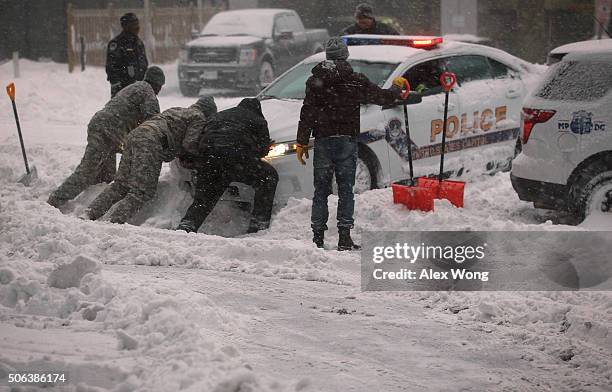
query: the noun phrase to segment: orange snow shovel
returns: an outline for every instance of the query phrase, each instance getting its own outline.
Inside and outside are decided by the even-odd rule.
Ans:
[[[410,136],[410,132],[408,115],[406,99],[408,98],[411,89],[407,80],[403,89],[401,98],[404,100],[403,106],[406,134],[406,141],[408,158],[410,171],[410,179],[397,182],[392,184],[393,196],[394,204],[402,204],[411,210],[418,210],[426,212],[433,211],[434,207],[434,198],[435,194],[430,187],[423,186],[416,181],[414,177],[412,150],[412,140]]]
[[[18,115],[15,100],[15,93],[16,91],[14,83],[10,83],[6,88],[8,96],[11,100],[15,119],[19,138],[21,147],[22,153],[24,160],[26,170],[26,174],[19,178],[18,182],[28,187],[33,181],[37,179],[37,170],[34,166],[30,169],[28,162],[23,139]]]
[[[430,188],[434,193],[436,199],[445,199],[451,202],[456,207],[461,209],[464,205],[464,194],[465,182],[458,181],[444,180],[443,176],[444,170],[444,162],[446,142],[446,137],[448,122],[448,114],[449,94],[451,90],[457,82],[456,75],[450,72],[444,72],[440,77],[440,82],[445,92],[444,120],[443,125],[440,166],[440,172],[438,178],[432,177],[428,178],[424,177],[418,179],[417,184],[420,186]]]

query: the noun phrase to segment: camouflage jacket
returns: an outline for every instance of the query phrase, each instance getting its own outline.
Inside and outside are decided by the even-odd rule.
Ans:
[[[96,113],[90,122],[90,125],[95,122],[98,128],[104,129],[104,137],[111,143],[113,147],[119,150],[124,143],[129,132],[145,121],[160,113],[159,103],[156,95],[153,89],[149,83],[143,81],[139,81],[130,85],[122,90],[106,104],[104,108]]]

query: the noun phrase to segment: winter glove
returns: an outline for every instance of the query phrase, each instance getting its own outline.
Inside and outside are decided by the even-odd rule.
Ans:
[[[306,165],[306,163],[303,158],[304,155],[306,159],[309,159],[308,149],[308,145],[302,145],[298,144],[296,148],[297,159],[302,165]]]
[[[400,88],[401,89],[403,89],[407,82],[407,79],[403,77],[397,77],[392,81],[393,86],[396,86]]]

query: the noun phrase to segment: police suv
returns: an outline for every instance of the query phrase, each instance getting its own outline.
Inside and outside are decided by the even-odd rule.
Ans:
[[[535,207],[570,211],[582,220],[591,212],[609,212],[612,208],[612,138],[609,133],[612,120],[612,45],[591,45],[588,48],[570,53],[551,68],[541,84],[525,102],[523,110],[522,135],[522,153],[514,160],[511,175],[513,186],[521,200],[534,202]]]
[[[446,166],[451,174],[460,175],[470,170],[485,172],[509,167],[519,133],[521,108],[526,92],[523,77],[533,71],[532,65],[498,49],[469,43],[446,42],[440,37],[352,35],[343,38],[349,46],[349,61],[356,72],[364,73],[371,81],[384,88],[389,88],[394,77],[405,76],[413,89],[422,92],[422,102],[408,106],[411,141],[406,140],[403,108],[401,103],[387,107],[364,105],[361,109],[361,133],[359,141],[358,164],[355,192],[360,192],[389,185],[393,181],[408,178],[407,152],[410,145],[415,161],[415,175],[426,175],[435,173],[439,164],[443,126],[444,94],[439,81],[440,74],[446,71],[455,72],[459,82],[449,95]],[[320,53],[307,58],[283,74],[258,95],[270,129],[271,138],[277,141],[267,158],[277,169],[280,179],[276,195],[277,201],[285,201],[290,197],[313,197],[312,159],[305,168],[295,158],[295,138],[306,82],[314,66],[325,59],[325,53]]]

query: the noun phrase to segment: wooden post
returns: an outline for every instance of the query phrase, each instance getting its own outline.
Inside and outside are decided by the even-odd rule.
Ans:
[[[197,0],[198,20],[198,29],[200,32],[203,28],[203,0]]]
[[[12,59],[14,74],[14,78],[18,78],[20,77],[19,60],[19,52],[15,51],[12,55]]]
[[[145,41],[147,51],[150,53],[151,63],[155,63],[156,59],[156,53],[155,42],[152,29],[152,23],[151,0],[144,0],[144,43]]]
[[[83,35],[81,35],[80,38],[80,56],[81,68],[81,72],[84,72],[86,67],[86,50],[85,39]]]
[[[70,74],[74,71],[74,51],[72,39],[73,34],[74,24],[72,12],[72,4],[68,2],[67,9],[67,47],[66,45],[67,54],[68,68]]]
[[[117,21],[115,20],[115,16],[114,7],[112,2],[109,2],[107,7],[108,11],[108,15],[109,21],[108,20],[109,32],[109,40],[110,40],[115,37],[114,36],[114,31],[112,26],[114,26]]]

